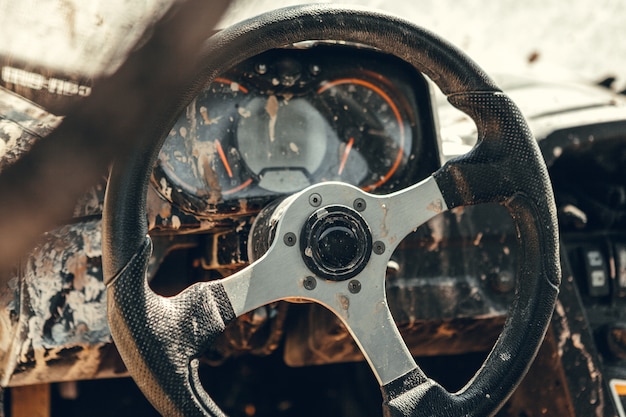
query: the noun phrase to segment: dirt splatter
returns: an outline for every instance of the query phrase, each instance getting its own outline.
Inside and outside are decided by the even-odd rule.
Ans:
[[[199,161],[202,167],[203,172],[205,181],[209,188],[209,195],[207,199],[207,204],[216,204],[222,199],[221,188],[219,177],[213,168],[211,167],[210,162],[208,157],[204,156]]]
[[[63,227],[47,234],[25,262],[21,278],[21,298],[24,305],[20,310],[19,325],[23,330],[12,340],[13,346],[5,349],[8,353],[6,372],[3,383],[16,383],[15,377],[22,383],[31,383],[39,378],[43,380],[84,377],[93,377],[100,362],[100,346],[112,343],[106,317],[106,300],[101,263],[101,227],[99,221],[93,220]],[[48,366],[54,362],[55,368]]]
[[[268,97],[267,103],[265,109],[268,114],[270,119],[269,122],[269,137],[271,142],[275,142],[275,130],[279,105],[278,100],[274,94]]]
[[[534,51],[530,53],[527,59],[527,60],[529,64],[533,64],[537,62],[540,58],[541,56],[539,52],[538,51]]]

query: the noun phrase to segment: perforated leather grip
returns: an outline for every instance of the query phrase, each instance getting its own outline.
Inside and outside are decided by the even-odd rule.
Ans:
[[[517,290],[504,330],[486,361],[471,383],[458,394],[451,394],[434,382],[422,383],[416,374],[411,373],[383,387],[388,416],[490,416],[507,398],[526,372],[545,334],[556,300],[561,273],[559,268],[556,212],[548,175],[537,145],[518,109],[507,96],[501,93],[468,93],[449,97],[452,103],[472,116],[478,125],[479,141],[471,152],[447,163],[433,175],[449,208],[491,202],[503,204],[510,212],[517,229],[521,255],[517,268]]]
[[[198,359],[223,331],[225,327],[235,316],[222,285],[217,282],[202,283],[193,286],[174,297],[166,298],[156,295],[147,285],[145,274],[152,246],[150,239],[145,239],[143,246],[122,271],[110,283],[107,291],[110,326],[117,345],[123,347],[120,351],[122,358],[143,392],[160,412],[169,416],[182,416],[199,415],[222,416],[223,414],[202,388],[198,376]]]

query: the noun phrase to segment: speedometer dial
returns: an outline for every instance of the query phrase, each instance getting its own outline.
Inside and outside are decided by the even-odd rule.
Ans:
[[[238,192],[251,185],[253,180],[242,165],[240,154],[233,142],[235,124],[243,110],[242,105],[248,101],[248,89],[225,78],[219,78],[187,107],[185,114],[181,116],[172,129],[160,152],[158,164],[159,172],[164,175],[159,182],[159,189],[166,198],[172,200],[172,193],[180,193],[187,204],[187,208],[194,212],[201,212],[208,206],[216,204],[222,200],[224,196]],[[169,184],[175,184],[176,189],[172,190]]]

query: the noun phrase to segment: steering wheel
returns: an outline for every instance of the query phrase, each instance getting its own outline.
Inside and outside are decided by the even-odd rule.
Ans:
[[[154,138],[114,163],[108,184],[103,221],[103,246],[111,333],[129,372],[157,410],[167,416],[225,415],[201,386],[198,374],[199,358],[233,318],[276,300],[303,299],[322,304],[340,318],[356,341],[381,386],[385,416],[492,416],[511,394],[531,364],[545,333],[557,298],[560,275],[555,207],[547,170],[536,143],[517,107],[474,62],[453,46],[425,30],[396,17],[366,10],[340,8],[328,4],[300,6],[278,10],[228,28],[211,37],[200,54],[204,70],[193,80],[174,113],[168,114],[162,126],[153,127]],[[244,270],[220,280],[195,284],[170,299],[153,293],[145,279],[151,248],[145,215],[146,195],[152,167],[164,139],[178,112],[212,79],[235,64],[264,51],[305,40],[339,40],[364,44],[404,59],[435,82],[453,105],[470,115],[478,127],[479,141],[469,153],[450,161],[424,181],[392,194],[377,197],[345,183],[316,184],[284,200],[276,209],[256,220],[252,238],[267,241],[268,250]],[[407,234],[434,216],[455,207],[495,201],[508,209],[515,223],[521,255],[516,274],[517,289],[504,329],[481,368],[462,390],[452,394],[424,374],[413,359],[392,318],[385,296],[385,271],[393,250]],[[352,250],[333,251],[338,245]]]

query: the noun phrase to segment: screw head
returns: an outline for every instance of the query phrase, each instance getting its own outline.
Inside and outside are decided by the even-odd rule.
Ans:
[[[361,198],[357,198],[353,203],[353,208],[359,212],[360,212],[364,211],[366,208],[366,204],[365,200]]]
[[[291,232],[289,232],[285,234],[283,239],[284,243],[288,246],[294,246],[296,243],[297,239],[295,234]]]
[[[303,281],[303,285],[305,289],[309,290],[313,290],[316,288],[317,282],[315,278],[311,276],[307,276]]]
[[[320,194],[316,193],[314,193],[309,196],[309,201],[310,205],[314,207],[318,207],[320,206],[322,202],[322,198]]]
[[[385,244],[381,241],[377,241],[373,243],[373,252],[378,255],[380,255],[384,253],[386,248],[385,249]]]
[[[360,281],[356,280],[351,280],[348,284],[348,289],[350,293],[355,294],[359,293],[362,287]]]

